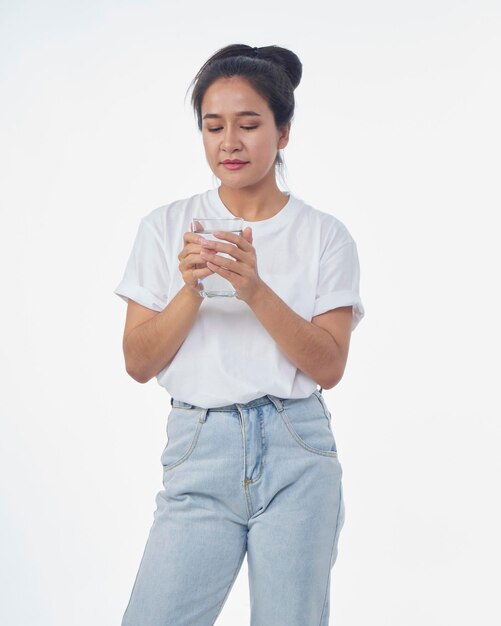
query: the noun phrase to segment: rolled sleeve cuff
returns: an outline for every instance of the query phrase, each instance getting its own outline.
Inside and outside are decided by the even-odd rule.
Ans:
[[[146,307],[156,311],[161,312],[167,304],[157,296],[144,287],[131,283],[125,280],[122,280],[114,291],[113,293],[117,295],[127,303],[129,298]]]
[[[353,305],[352,331],[356,328],[358,324],[364,316],[365,312],[360,296],[356,292],[350,291],[341,291],[324,295],[316,299],[312,316],[314,317],[332,309],[345,306]]]

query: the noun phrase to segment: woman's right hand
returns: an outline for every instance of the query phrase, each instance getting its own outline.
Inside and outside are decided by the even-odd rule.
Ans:
[[[184,241],[184,246],[178,256],[179,262],[179,269],[186,285],[194,292],[198,295],[200,290],[197,280],[202,279],[214,273],[206,265],[206,260],[200,254],[202,247],[209,250],[211,249],[198,243],[200,234],[188,231],[184,233],[183,239]]]

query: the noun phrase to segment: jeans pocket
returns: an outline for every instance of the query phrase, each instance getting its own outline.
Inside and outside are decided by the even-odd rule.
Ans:
[[[199,408],[195,408],[173,407],[169,414],[167,422],[167,442],[161,455],[161,463],[165,472],[177,466],[185,461],[189,458],[196,446],[200,431],[204,423],[202,419],[203,411]]]
[[[306,450],[316,454],[333,457],[337,457],[337,447],[325,406],[314,392],[309,398],[301,399],[283,399],[283,409],[280,413],[287,429],[295,441]]]
[[[331,419],[331,414],[323,397],[321,393],[317,390],[315,390],[312,395],[313,395],[317,398],[321,405],[324,411],[325,416],[328,420],[330,423]]]

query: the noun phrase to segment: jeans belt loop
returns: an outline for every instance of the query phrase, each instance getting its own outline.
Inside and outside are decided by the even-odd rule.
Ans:
[[[266,394],[267,396],[275,406],[278,412],[282,412],[284,409],[283,403],[280,398],[274,396],[270,394]]]

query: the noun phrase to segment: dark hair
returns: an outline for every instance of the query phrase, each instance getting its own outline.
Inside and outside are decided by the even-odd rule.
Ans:
[[[277,46],[253,47],[243,44],[232,44],[218,50],[202,66],[190,84],[188,91],[194,85],[191,101],[197,120],[199,130],[202,130],[201,107],[204,95],[209,86],[217,79],[238,76],[244,77],[267,102],[273,113],[276,126],[280,129],[293,119],[295,105],[294,90],[299,84],[302,74],[302,64],[297,55],[288,49]],[[282,165],[281,156],[277,153],[277,162]]]
[[[281,128],[293,118],[295,103],[293,90],[300,84],[302,72],[302,65],[296,54],[289,50],[276,46],[270,46],[259,48],[241,44],[232,44],[220,49],[209,58],[200,69],[189,86],[195,85],[192,95],[191,102],[197,117],[198,127],[202,130],[201,108],[203,97],[209,86],[216,80],[223,77],[241,76],[248,80],[254,88],[268,103],[273,113],[277,128]]]

